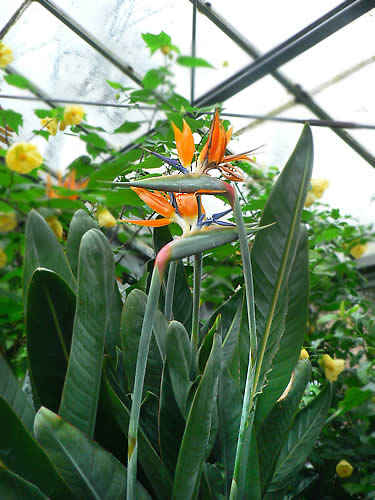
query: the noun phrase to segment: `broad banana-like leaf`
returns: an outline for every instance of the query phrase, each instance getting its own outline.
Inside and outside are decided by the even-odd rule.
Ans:
[[[76,286],[75,279],[62,248],[55,235],[48,225],[44,218],[33,209],[27,219],[25,233],[25,251],[24,274],[24,287],[25,297],[26,299],[27,289],[33,273],[35,269],[41,267],[52,270],[57,274],[74,290]]]
[[[309,360],[299,361],[293,373],[292,384],[287,395],[280,401],[276,403],[257,435],[258,448],[262,485],[262,492],[265,493],[271,480],[282,448],[292,424],[308,382],[311,375],[311,364]]]
[[[331,384],[327,384],[320,394],[306,407],[297,414],[286,438],[277,463],[272,481],[266,493],[274,493],[283,490],[295,476],[306,460],[320,434],[326,420],[331,399]]]
[[[166,350],[169,372],[175,398],[182,415],[185,415],[185,410],[187,398],[191,386],[190,377],[191,357],[192,359],[190,339],[187,332],[183,325],[176,321],[172,321],[169,326],[167,331],[166,346]]]
[[[194,493],[198,491],[201,473],[203,465],[210,451],[207,445],[209,441],[212,421],[216,407],[216,401],[218,386],[218,381],[221,367],[222,355],[222,348],[220,335],[216,334],[214,340],[210,356],[207,362],[205,369],[196,392],[188,415],[184,434],[179,453],[177,462],[173,488],[173,496],[177,499],[181,499],[192,498]]]
[[[84,234],[91,229],[99,229],[99,228],[95,220],[83,209],[79,209],[74,214],[71,220],[69,228],[66,246],[66,255],[73,273],[77,278],[78,270],[78,259],[81,240]]]
[[[123,500],[126,489],[126,468],[109,453],[73,426],[46,408],[41,407],[36,416],[34,431],[37,439],[48,455],[57,470],[77,496],[89,500]],[[144,499],[151,498],[139,484],[137,490],[137,498]]]
[[[14,374],[1,354],[0,355],[0,394],[11,407],[15,413],[28,430],[32,432],[35,414],[34,410],[27,399]]]
[[[268,383],[259,396],[258,399],[255,417],[255,423],[258,429],[259,429],[275,403],[287,386],[293,370],[297,363],[305,336],[308,314],[309,275],[308,262],[308,247],[307,232],[304,226],[301,226],[301,234],[293,264],[288,280],[288,287],[287,291],[288,297],[287,315],[285,321],[285,329],[280,341],[280,345],[272,363],[272,370],[267,374]]]
[[[35,485],[25,480],[21,477],[10,470],[3,467],[0,463],[0,498],[8,500],[19,500],[23,499],[32,500],[48,500],[48,497],[43,494]]]
[[[140,464],[147,478],[153,489],[156,498],[163,500],[171,497],[172,487],[172,481],[164,464],[143,430],[141,420],[140,424],[138,438],[138,456]],[[130,418],[130,400],[128,407],[122,402],[115,392],[111,385],[109,373],[107,373],[107,362],[104,366],[103,393],[103,404],[106,405],[116,421],[124,435],[127,437]]]
[[[182,262],[178,262],[177,265],[174,290],[173,299],[173,306],[172,310],[173,314],[173,318],[183,324],[187,328],[191,328],[192,300],[191,293],[184,266]],[[153,234],[154,247],[156,254],[160,251],[162,247],[174,240],[167,225],[163,227],[155,228],[154,227]],[[159,301],[159,307],[162,312],[164,310],[165,294],[163,288],[162,288]]]
[[[128,384],[128,391],[132,392],[134,387],[134,383],[139,343],[146,306],[147,296],[142,290],[134,289],[128,296],[123,307],[121,322],[121,337],[123,358]],[[151,339],[144,384],[144,394],[148,391],[159,395],[161,376],[163,365],[162,356],[154,334]]]
[[[31,434],[22,423],[7,402],[0,396],[0,459],[3,464],[25,480],[29,481],[39,488],[45,495],[56,500],[78,500],[76,496],[57,472],[46,453],[34,439]],[[0,498],[10,498],[8,494]],[[30,497],[24,496],[25,499]]]
[[[79,256],[77,291],[77,305],[73,328],[73,334],[71,350],[59,414],[89,436],[93,438],[99,394],[105,337],[108,327],[112,306],[113,289],[115,285],[114,261],[112,251],[106,238],[100,231],[93,229],[85,234],[82,239]]]
[[[287,282],[296,249],[300,226],[300,218],[307,192],[309,188],[313,161],[313,146],[310,128],[306,125],[294,150],[271,192],[259,225],[264,226],[277,222],[273,226],[264,231],[260,231],[255,238],[252,250],[252,254],[257,330],[258,347],[257,356],[257,392],[261,391],[266,381],[267,373],[271,370],[273,358],[279,347],[280,339],[284,330],[284,326],[287,307]]]
[[[224,488],[224,472],[223,468],[221,464],[216,464],[204,463],[203,468],[202,479],[200,485],[198,500],[214,500],[222,498],[222,492]]]
[[[61,401],[61,396],[69,359],[76,302],[76,296],[72,290],[61,277],[51,270],[38,268],[33,273],[27,293],[26,308],[26,333],[30,375],[34,384],[33,388],[40,403],[53,411],[57,412]]]

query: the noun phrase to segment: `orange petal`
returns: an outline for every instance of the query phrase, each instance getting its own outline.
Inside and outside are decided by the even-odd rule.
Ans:
[[[242,154],[238,154],[225,156],[222,160],[222,162],[227,163],[227,162],[244,160],[247,161],[251,161],[251,160],[248,154],[244,153]]]
[[[165,217],[170,217],[174,215],[175,211],[173,207],[165,195],[160,192],[156,191],[152,192],[146,189],[142,188],[135,187],[131,187],[132,190],[135,191],[138,196],[153,210]]]
[[[172,127],[173,127],[178,155],[182,165],[186,168],[191,165],[195,149],[194,139],[191,130],[189,126],[185,120],[183,120],[183,128],[182,132],[178,129],[172,121]]]
[[[134,224],[142,226],[156,227],[160,227],[165,226],[173,222],[173,218],[162,218],[160,219],[140,220],[138,220],[119,219],[121,222],[125,222]]]
[[[227,145],[231,139],[233,130],[233,127],[232,127],[226,132],[226,135]]]
[[[196,217],[198,214],[198,205],[197,200],[194,193],[175,193],[176,200],[179,212],[182,216],[191,217]]]

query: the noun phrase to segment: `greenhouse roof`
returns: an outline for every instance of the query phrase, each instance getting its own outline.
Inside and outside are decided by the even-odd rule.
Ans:
[[[372,44],[375,0],[362,0],[301,2],[290,0],[280,3],[266,1],[255,4],[243,1],[239,2],[187,0],[134,1],[98,0],[94,3],[71,0],[2,0],[0,38],[13,49],[14,61],[5,71],[24,77],[30,82],[32,89],[10,86],[3,79],[0,83],[0,100],[2,108],[11,108],[24,114],[24,126],[20,134],[21,140],[27,140],[35,126],[34,109],[74,102],[83,103],[90,123],[110,132],[126,121],[145,121],[137,130],[124,134],[102,134],[115,149],[134,148],[134,140],[149,132],[148,120],[151,116],[162,117],[162,99],[156,98],[154,105],[122,106],[116,98],[117,91],[107,81],[118,82],[126,88],[142,89],[146,72],[163,64],[165,57],[159,50],[151,56],[141,34],[166,32],[183,56],[194,56],[208,61],[213,67],[187,67],[177,64],[173,66],[175,90],[195,105],[204,106],[223,103],[223,111],[232,121],[237,139],[231,147],[239,152],[262,146],[256,157],[260,164],[282,167],[293,148],[304,122],[308,120],[313,127],[315,150],[314,177],[329,178],[330,185],[323,200],[366,223],[374,221],[375,208],[371,201],[375,177],[374,102],[375,58]],[[85,144],[66,134],[57,137],[53,144],[37,137],[48,164],[61,171],[79,154],[85,154]]]

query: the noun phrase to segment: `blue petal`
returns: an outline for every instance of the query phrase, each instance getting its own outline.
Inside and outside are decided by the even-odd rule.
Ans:
[[[164,156],[154,152],[145,148],[142,149],[144,149],[158,158],[167,163],[178,170],[183,173],[189,173],[189,170],[184,167],[180,164],[178,160],[175,160]]]

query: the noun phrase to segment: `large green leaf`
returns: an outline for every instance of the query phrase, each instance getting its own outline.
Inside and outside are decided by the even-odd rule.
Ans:
[[[283,332],[287,305],[287,294],[286,289],[287,281],[295,253],[300,225],[300,218],[310,182],[313,160],[313,151],[312,136],[309,127],[305,126],[295,149],[274,186],[267,202],[260,223],[261,227],[277,222],[273,226],[257,233],[253,244],[252,253],[258,344],[257,365],[258,374],[257,390],[261,391],[266,379],[266,375],[271,369],[274,355],[278,349],[281,336]]]
[[[163,462],[146,435],[142,427],[142,417],[141,420],[138,435],[138,456],[140,464],[147,477],[149,482],[153,488],[155,496],[161,500],[171,497],[172,487],[172,482],[170,477]],[[130,418],[130,400],[128,400],[128,406],[123,403],[117,395],[111,385],[109,370],[107,370],[107,363],[104,364],[104,380],[102,396],[102,401],[114,418],[125,436],[127,437]]]
[[[27,293],[26,308],[26,327],[30,374],[34,384],[34,389],[37,393],[37,397],[41,404],[56,412],[59,406],[69,358],[76,301],[75,294],[59,275],[50,270],[38,268],[33,273]]]
[[[78,497],[86,500],[123,500],[126,488],[126,468],[109,453],[73,426],[47,409],[42,407],[38,412],[35,419],[35,436],[49,456],[55,467]],[[150,498],[144,490],[139,487],[137,492],[140,499]]]
[[[303,465],[317,440],[326,420],[331,399],[331,384],[327,384],[320,394],[306,407],[297,414],[286,438],[277,463],[272,481],[266,493],[277,492],[285,488],[296,475],[298,471]]]
[[[35,269],[41,267],[55,271],[74,291],[76,286],[74,277],[62,248],[55,235],[41,215],[32,209],[27,219],[25,233],[25,251],[24,274],[24,285],[25,297],[30,280]]]
[[[0,463],[0,498],[8,500],[48,500],[48,497],[43,494],[35,485],[25,480],[13,472],[5,468]]]
[[[39,487],[42,492],[55,500],[76,500],[77,498],[69,488],[65,482],[55,469],[46,453],[34,439],[30,433],[24,426],[7,402],[0,396],[0,461],[15,473]],[[8,498],[8,496],[4,496],[1,498]]]
[[[128,391],[133,391],[139,343],[147,301],[147,295],[140,290],[134,289],[128,296],[125,302],[122,313],[121,322],[121,337],[123,357],[128,383]],[[162,369],[163,365],[161,354],[154,334],[151,339],[147,363],[144,387],[144,393],[149,391],[155,394],[159,394]],[[153,327],[155,332],[156,321]]]
[[[169,326],[167,332],[166,349],[169,373],[176,401],[182,414],[185,415],[185,409],[187,398],[191,384],[190,380],[191,354],[191,346],[188,334],[186,330],[182,324],[176,321],[172,321]]]
[[[18,417],[29,431],[32,431],[35,414],[34,410],[27,399],[20,386],[16,378],[0,352],[0,394],[8,403]]]
[[[307,232],[305,228],[301,225],[301,234],[292,268],[288,280],[288,308],[285,323],[285,329],[281,339],[279,349],[275,355],[272,365],[272,370],[267,376],[268,384],[263,390],[262,394],[258,398],[255,419],[255,423],[258,429],[272,408],[274,404],[281,395],[289,382],[292,372],[298,361],[306,330],[308,315],[309,276],[308,263],[308,247]]]
[[[265,493],[273,475],[280,452],[285,441],[289,430],[292,424],[308,382],[311,375],[311,364],[309,360],[303,360],[298,362],[294,372],[292,385],[286,397],[276,404],[270,413],[257,435],[258,439],[259,457],[262,485],[262,492]]]
[[[95,228],[98,229],[98,226],[95,220],[83,209],[79,209],[73,216],[70,223],[67,240],[66,247],[66,254],[71,268],[75,276],[77,276],[78,270],[78,263],[79,249],[82,237],[88,231]]]
[[[216,410],[216,400],[218,388],[218,382],[222,358],[222,345],[220,335],[216,334],[214,340],[211,353],[193,400],[188,416],[185,430],[177,462],[173,488],[173,492],[174,498],[179,499],[192,498],[194,493],[198,490],[203,464],[210,451],[209,447],[209,443],[212,419]]]
[[[243,400],[242,395],[238,386],[230,375],[227,365],[223,364],[219,380],[218,405],[219,428],[218,437],[220,455],[218,458],[224,466],[226,479],[225,484],[225,497],[228,498],[233,475],[241,413]]]
[[[177,265],[174,291],[173,298],[173,318],[186,326],[187,328],[191,328],[192,299],[190,289],[183,264],[180,260]],[[154,246],[156,254],[160,251],[162,247],[173,240],[173,238],[168,227],[164,226],[165,227],[155,228],[153,234]],[[164,310],[165,293],[162,287],[159,301],[160,309]]]
[[[95,229],[91,229],[83,236],[79,254],[79,259],[77,289],[77,306],[74,321],[71,351],[59,414],[91,437],[93,437],[99,393],[105,337],[110,319],[112,305],[113,289],[115,285],[115,276],[113,255],[107,239],[101,232]]]

